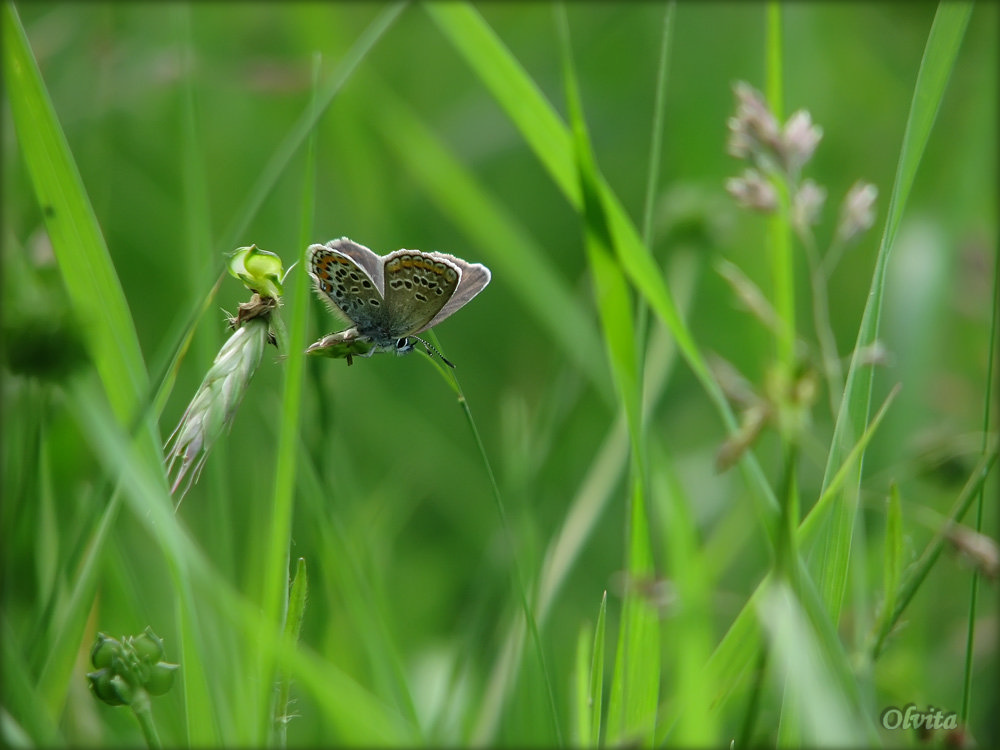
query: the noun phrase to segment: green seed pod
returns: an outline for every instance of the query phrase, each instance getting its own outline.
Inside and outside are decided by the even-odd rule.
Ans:
[[[117,640],[99,632],[91,650],[91,660],[94,667],[98,669],[103,669],[111,666],[114,657],[121,657],[122,653],[122,644]]]
[[[173,685],[175,672],[179,669],[179,665],[160,661],[153,665],[150,670],[150,674],[144,686],[148,693],[153,696],[157,696],[165,694]]]
[[[135,691],[133,686],[119,675],[116,675],[110,678],[110,686],[121,702],[121,704],[131,705],[134,697]]]
[[[112,685],[112,679],[113,675],[111,671],[105,668],[87,674],[90,685],[96,697],[109,705],[115,706],[125,704],[118,692]]]
[[[164,656],[163,641],[152,630],[148,625],[144,632],[132,639],[132,646],[137,654],[141,659],[150,663],[154,663],[160,660]]]

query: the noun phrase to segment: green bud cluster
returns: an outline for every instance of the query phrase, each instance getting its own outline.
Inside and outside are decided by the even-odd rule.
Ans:
[[[147,626],[144,632],[136,636],[129,636],[119,640],[100,633],[91,649],[91,661],[96,670],[86,675],[97,698],[110,705],[132,705],[140,693],[156,696],[164,694],[171,688],[178,665],[163,661],[164,652],[162,640]]]

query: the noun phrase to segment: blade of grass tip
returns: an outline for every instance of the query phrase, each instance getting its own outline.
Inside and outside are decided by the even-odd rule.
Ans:
[[[894,481],[890,487],[890,493],[887,502],[887,507],[883,562],[883,599],[881,613],[877,627],[881,628],[890,617],[895,608],[895,599],[900,582],[903,559],[902,512],[899,488]]]
[[[870,291],[846,378],[823,481],[825,489],[847,449],[868,417],[874,373],[873,368],[865,371],[861,356],[877,339],[887,265],[908,196],[912,187],[970,16],[972,4],[964,2],[940,2],[938,7],[921,61],[904,133],[884,229],[877,256]],[[862,467],[860,461],[843,491],[833,504],[820,565],[820,581],[823,598],[835,623],[839,621],[848,576],[851,545],[854,534]]]
[[[656,192],[659,184],[659,175],[664,127],[669,54],[673,35],[673,22],[676,6],[675,0],[668,0],[665,6],[658,65],[656,76],[649,156],[649,167],[643,207],[641,236],[643,244],[648,248],[653,248],[652,222]],[[636,301],[637,309],[636,321],[637,339],[636,348],[642,359],[648,328],[648,307],[641,299]]]
[[[593,746],[600,746],[602,723],[603,690],[604,678],[606,626],[607,596],[607,591],[603,591],[594,637],[593,649],[590,670],[589,695],[590,725],[590,736]]]
[[[305,610],[308,584],[305,558],[299,558],[292,583],[284,629],[284,635],[289,643],[297,645]],[[278,692],[274,717],[274,740],[278,747],[287,747],[287,725],[291,718],[288,712],[290,699],[291,677],[284,668],[279,675]]]
[[[994,253],[992,310],[987,359],[987,370],[984,380],[985,391],[983,409],[983,437],[981,451],[984,455],[987,451],[991,425],[994,364],[996,360],[997,330],[1000,325],[1000,253]],[[975,638],[975,627],[980,574],[978,568],[973,571],[970,584],[969,618],[967,628],[965,663],[963,681],[963,700],[960,714],[962,723],[967,725],[971,706],[971,688]],[[976,504],[976,515],[974,528],[977,533],[982,533],[984,492],[980,487]]]
[[[611,251],[612,239],[603,207],[596,174],[597,168],[586,127],[573,65],[565,7],[561,2],[555,5],[561,46],[567,102],[574,139],[575,153],[583,197],[582,214],[585,232],[584,241],[604,340],[619,396],[628,419],[634,452],[640,448],[640,383],[628,284]]]
[[[895,597],[895,606],[890,616],[882,619],[871,650],[871,660],[877,659],[884,647],[885,641],[933,567],[948,542],[948,530],[954,524],[960,523],[965,514],[976,500],[984,484],[998,457],[998,450],[996,444],[984,455],[956,499],[946,521],[926,546],[918,559],[910,568]]]
[[[261,573],[263,582],[262,607],[266,619],[280,626],[286,619],[288,600],[288,583],[295,476],[304,379],[304,353],[309,299],[308,277],[301,265],[294,275],[294,291],[291,307],[291,324],[284,374],[278,438],[267,549],[262,558],[263,566]],[[302,196],[298,248],[309,246],[314,224],[316,163],[316,127],[307,139],[302,180]],[[313,58],[312,79],[312,94],[309,112],[311,121],[315,122],[319,115],[319,99],[318,82],[321,60],[318,54]],[[281,724],[280,736],[284,738],[283,719],[273,712],[284,708],[271,705],[272,710],[261,712],[267,724],[262,730],[262,740],[272,735],[273,722]],[[266,676],[261,692],[265,707],[273,702],[274,694],[269,683],[274,665],[265,664],[262,674]]]
[[[659,182],[659,173],[662,149],[662,136],[664,131],[669,55],[673,34],[673,26],[677,0],[668,0],[664,8],[663,28],[661,34],[661,44],[657,69],[650,143],[649,169],[644,201],[641,236],[646,247],[652,247],[652,221],[656,193]]]
[[[573,746],[578,747],[586,747],[596,744],[592,738],[591,729],[591,714],[590,671],[589,658],[592,652],[594,641],[594,635],[589,623],[584,623],[580,629],[577,639],[574,664],[574,682],[575,690],[573,712],[575,721],[574,726]]]
[[[645,503],[647,497],[641,425],[641,388],[628,284],[611,250],[613,241],[605,212],[604,199],[597,175],[597,166],[587,131],[573,63],[569,27],[565,6],[561,2],[555,6],[555,17],[562,55],[567,104],[573,134],[582,195],[586,250],[602,329],[614,378],[631,435],[632,463],[632,488],[626,535],[628,550],[626,569],[629,582],[637,583],[653,576],[652,557]],[[654,735],[660,666],[658,614],[631,583],[626,587],[609,706],[607,736],[609,743],[639,739],[651,743]]]

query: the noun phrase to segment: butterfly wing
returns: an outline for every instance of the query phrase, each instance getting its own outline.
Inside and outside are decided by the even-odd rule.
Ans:
[[[445,303],[427,323],[412,333],[419,333],[436,325],[451,315],[466,304],[487,286],[491,279],[491,271],[485,266],[478,263],[470,263],[449,254],[437,252],[429,252],[424,254],[442,262],[447,263],[457,268],[460,274],[458,283],[454,291]]]
[[[370,316],[371,310],[382,305],[384,297],[384,281],[382,259],[368,248],[343,237],[324,244],[312,244],[307,250],[308,272],[320,297],[336,312],[356,324]]]

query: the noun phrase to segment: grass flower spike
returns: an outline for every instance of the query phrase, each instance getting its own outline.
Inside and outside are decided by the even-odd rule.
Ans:
[[[278,345],[272,326],[277,321],[273,316],[280,304],[279,299],[283,277],[281,260],[277,255],[250,246],[240,248],[231,256],[229,268],[231,274],[242,281],[253,293],[250,301],[239,305],[237,315],[229,317],[229,325],[235,331],[222,347],[177,426],[166,443],[169,476],[175,471],[170,491],[174,493],[185,483],[178,499],[178,504],[193,483],[197,481],[212,446],[224,429],[230,426],[262,357],[266,344]]]

